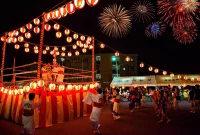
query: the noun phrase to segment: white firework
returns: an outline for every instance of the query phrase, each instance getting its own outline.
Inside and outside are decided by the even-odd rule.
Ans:
[[[181,0],[182,6],[189,12],[196,12],[198,8],[199,4],[198,0]]]
[[[114,5],[109,6],[104,8],[102,13],[100,15],[99,20],[99,24],[101,29],[103,33],[114,38],[119,38],[127,35],[132,26],[131,20],[131,16],[129,14],[128,10],[127,10],[121,5],[114,4]]]

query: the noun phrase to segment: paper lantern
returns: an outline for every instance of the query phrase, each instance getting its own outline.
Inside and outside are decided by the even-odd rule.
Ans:
[[[50,51],[50,47],[46,46],[48,47],[44,48],[48,51],[49,49]]]
[[[37,83],[37,84],[39,87],[43,87],[44,85],[44,81],[43,80],[39,80]]]
[[[40,24],[40,20],[37,18],[36,17],[33,21],[35,25],[39,25]]]
[[[44,27],[46,31],[50,31],[51,29],[51,25],[47,24],[45,24],[45,27]]]
[[[65,54],[64,51],[63,53],[62,51],[61,56],[63,56],[64,58]]]
[[[90,84],[89,88],[90,86],[90,89],[92,89],[96,86],[94,84]]]
[[[103,48],[101,49],[105,48],[105,44],[101,43],[100,46],[100,48]]]
[[[24,47],[29,47],[29,45],[30,44],[26,43],[25,42]]]
[[[68,55],[69,57],[73,55],[72,54],[71,52],[68,52]]]
[[[50,86],[49,87],[50,91],[55,90],[56,86],[56,85],[52,83],[48,85]]]
[[[64,17],[67,15],[67,9],[63,7],[62,6],[59,10],[61,16]]]
[[[46,13],[44,16],[44,17],[46,21],[46,22],[50,20],[51,18],[50,13]]]
[[[25,27],[21,27],[20,30],[21,33],[25,33],[26,31]]]
[[[11,43],[12,41],[12,37],[8,37],[6,40],[7,43]]]
[[[25,35],[26,38],[29,39],[31,38],[31,33],[30,32],[26,32]]]
[[[16,43],[18,41],[16,37],[13,37],[12,39],[12,43]]]
[[[59,91],[61,91],[65,90],[65,85],[59,85]]]
[[[189,78],[186,76],[184,76],[184,80],[187,80]]]
[[[88,44],[84,44],[84,48],[88,48]]]
[[[73,14],[76,10],[76,8],[72,2],[69,2],[67,3],[65,8],[66,8],[68,13],[71,14]]]
[[[20,33],[16,30],[13,31],[14,36],[18,36],[19,34]]]
[[[31,30],[33,26],[32,25],[31,23],[30,23],[26,25],[26,28],[29,30]]]
[[[35,82],[31,82],[30,85],[31,90],[32,89],[36,89],[37,87],[37,83]]]
[[[128,62],[130,61],[130,57],[128,56],[124,59]]]
[[[61,38],[62,37],[62,33],[60,32],[56,32],[56,36],[57,38]]]
[[[92,41],[92,37],[87,37],[87,41],[91,42]]]
[[[149,71],[153,71],[153,67],[150,66],[149,69]]]
[[[38,50],[38,46],[34,46],[34,50]]]
[[[3,36],[1,38],[2,43],[3,42],[7,39]]]
[[[15,36],[14,35],[13,32],[8,32],[8,36],[11,37]]]
[[[4,87],[2,87],[0,89],[2,93],[4,91]]]
[[[50,54],[53,55],[54,53],[54,51],[50,51]]]
[[[169,75],[171,76],[169,77],[174,78],[174,74],[173,73]]]
[[[194,78],[191,78],[191,81],[194,81]]]
[[[77,57],[79,55],[79,51],[76,51],[75,54]]]
[[[181,75],[178,75],[178,79],[181,79],[182,78]]]
[[[200,78],[197,78],[197,81],[200,81]]]
[[[157,73],[160,71],[156,68],[155,70],[154,68],[154,72]]]
[[[86,0],[86,3],[90,6],[92,7],[96,5],[97,4],[99,0]]]
[[[74,49],[77,49],[77,46],[75,44],[71,47]]]
[[[60,25],[58,24],[54,24],[54,28],[55,30],[59,30],[60,29]]]
[[[84,53],[88,52],[87,51],[87,49],[83,48],[82,51]]]
[[[46,54],[48,52],[45,50],[43,50],[43,54]]]
[[[29,52],[30,51],[29,48],[25,48],[25,52]]]
[[[72,38],[71,37],[67,37],[66,40],[68,43],[72,42]]]
[[[67,48],[63,46],[62,49],[62,51],[65,51],[66,49]]]
[[[85,0],[74,0],[74,6],[78,9],[82,9],[85,5]]]
[[[23,91],[28,92],[30,91],[30,87],[28,86],[24,86],[23,89]]]
[[[38,54],[39,52],[39,50],[34,50],[34,53]]]
[[[73,86],[72,85],[68,85],[67,88],[67,90],[72,90],[73,88]]]
[[[165,71],[163,71],[163,75],[167,75],[167,72]]]
[[[19,36],[18,39],[19,42],[23,42],[24,41],[24,37],[23,36]]]
[[[83,48],[81,47],[84,47],[84,44],[81,42],[79,46],[79,47]]]
[[[140,68],[143,68],[144,67],[144,63],[142,61],[140,64]]]
[[[15,49],[19,49],[20,48],[19,44],[16,44],[15,47]]]
[[[68,36],[70,34],[70,30],[69,29],[65,29],[64,33],[66,33],[64,34]]]
[[[54,12],[53,10],[53,19],[60,19],[61,18],[61,14],[60,14],[59,10],[55,10]]]
[[[83,42],[85,40],[85,36],[82,35],[80,38]]]
[[[73,34],[73,37],[76,41],[78,38],[78,34]]]
[[[58,52],[57,50],[56,55],[60,55],[59,50]]]
[[[93,45],[89,45],[89,48],[90,50],[93,49]]]
[[[35,27],[34,30],[35,33],[38,34],[40,33],[40,28],[39,27]]]
[[[79,46],[81,45],[79,44],[83,43],[79,40],[77,42],[76,40],[76,45]]]
[[[117,56],[119,56],[119,52],[115,52],[115,56],[119,57]]]
[[[58,47],[54,47],[54,50],[58,51]]]

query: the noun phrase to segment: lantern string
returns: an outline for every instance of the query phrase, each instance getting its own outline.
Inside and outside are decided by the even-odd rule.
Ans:
[[[48,12],[59,7],[61,7],[65,5],[59,6],[68,0],[63,0],[63,1],[59,3],[53,7],[48,10]]]

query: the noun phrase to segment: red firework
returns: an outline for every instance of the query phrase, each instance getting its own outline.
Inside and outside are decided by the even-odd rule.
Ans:
[[[187,24],[181,25],[175,25],[173,28],[173,35],[177,41],[178,41],[183,44],[187,44],[188,42],[188,44],[194,42],[195,38],[196,40],[197,34],[197,29],[196,24],[192,21],[190,22],[185,23]]]
[[[172,0],[158,0],[157,3],[159,9],[158,10],[158,14],[161,15],[162,15],[161,20],[165,21],[168,24],[172,27],[176,23],[180,24],[178,25],[183,25],[187,22],[189,22],[193,21],[193,16],[197,18],[198,18],[195,14],[194,12],[190,14],[190,13],[186,11],[184,7],[182,6],[181,1],[177,0],[177,1],[174,0],[172,3]]]

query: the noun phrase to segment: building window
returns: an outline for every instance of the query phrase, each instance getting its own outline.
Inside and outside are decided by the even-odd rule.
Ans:
[[[112,78],[117,77],[121,76],[119,75],[121,74],[112,74]]]
[[[121,69],[125,71],[127,69],[125,68]]]
[[[101,56],[96,56],[96,61],[101,61]]]
[[[96,79],[101,79],[101,74],[96,74]]]
[[[135,66],[128,66],[128,70],[135,70]]]
[[[83,58],[83,62],[86,63],[88,63],[88,58]]]
[[[134,61],[133,57],[132,59],[131,57],[130,61]]]

